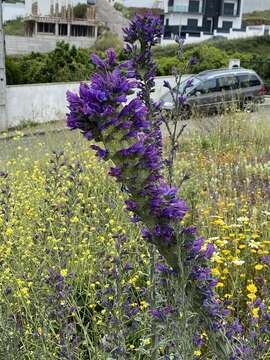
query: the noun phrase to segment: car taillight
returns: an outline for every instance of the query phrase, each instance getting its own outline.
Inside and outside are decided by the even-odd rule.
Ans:
[[[267,91],[265,86],[263,85],[262,85],[259,92],[260,95],[265,95]]]

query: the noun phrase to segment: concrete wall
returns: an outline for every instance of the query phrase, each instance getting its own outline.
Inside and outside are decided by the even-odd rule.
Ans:
[[[7,86],[7,126],[10,128],[29,121],[36,123],[42,123],[50,121],[65,119],[67,111],[66,92],[69,90],[77,93],[79,88],[79,83],[55,83],[51,84],[19,85]],[[174,77],[158,77],[156,80],[156,90],[152,98],[157,101],[161,96],[168,91],[163,86],[164,80],[168,80],[173,86],[174,82]]]
[[[93,46],[95,42],[96,38],[82,37],[63,37],[51,35],[44,35],[35,37],[31,37],[15,36],[6,35],[5,37],[6,51],[8,55],[20,55],[27,54],[32,52],[36,52],[45,53],[54,50],[57,42],[63,40],[68,43],[77,47],[85,48],[89,48]]]
[[[215,36],[222,36],[230,40],[232,39],[245,38],[264,36],[266,32],[270,30],[270,26],[262,25],[258,26],[251,26],[247,27],[245,31],[239,31],[232,29],[231,28],[229,33],[226,33],[218,32],[215,30],[213,35],[208,35],[201,32],[200,37],[194,37],[187,35],[189,34],[186,35],[185,44],[189,44],[198,43],[209,40]],[[161,42],[161,46],[165,46],[173,44],[175,44],[175,40],[173,39],[162,39]]]

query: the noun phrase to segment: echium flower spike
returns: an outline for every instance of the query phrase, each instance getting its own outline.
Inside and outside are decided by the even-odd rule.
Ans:
[[[116,178],[128,194],[127,209],[133,213],[133,221],[140,221],[144,226],[143,237],[149,242],[155,245],[171,267],[182,277],[187,279],[187,290],[192,313],[196,313],[203,328],[208,328],[210,343],[215,344],[219,355],[228,359],[233,352],[231,344],[225,339],[224,314],[221,304],[215,296],[213,289],[215,282],[207,265],[209,258],[215,249],[210,245],[206,246],[203,239],[197,238],[195,226],[185,229],[181,228],[180,222],[188,211],[185,201],[178,197],[176,188],[171,188],[166,182],[161,172],[163,164],[161,142],[161,132],[158,126],[152,127],[149,114],[151,110],[142,99],[142,94],[127,104],[127,97],[138,85],[138,81],[131,81],[127,73],[130,69],[118,64],[113,50],[108,50],[106,60],[102,60],[96,55],[91,57],[96,67],[96,72],[92,76],[90,84],[81,84],[79,96],[68,92],[69,109],[68,126],[72,129],[80,129],[86,138],[103,143],[103,148],[96,145],[91,147],[96,151],[98,156],[106,160],[111,160],[114,164],[109,173]],[[143,43],[152,46],[156,39],[151,30],[156,34],[158,19],[154,21],[136,17],[127,33],[128,41],[134,41],[145,34],[140,29],[148,26]]]
[[[131,60],[131,65],[134,71],[134,75],[139,82],[139,96],[146,105],[147,105],[152,117],[155,110],[155,105],[149,96],[155,84],[154,80],[156,73],[157,66],[152,59],[152,55],[151,48],[158,43],[163,31],[163,27],[159,19],[149,13],[145,16],[136,15],[130,23],[130,26],[126,29],[124,29],[125,36],[124,40],[128,43],[125,50],[128,56]]]

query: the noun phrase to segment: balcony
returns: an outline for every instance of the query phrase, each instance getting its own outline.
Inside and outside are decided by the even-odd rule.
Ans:
[[[188,13],[188,6],[184,5],[175,5],[173,6],[169,6],[168,8],[168,12],[173,12],[184,13]]]
[[[198,14],[202,14],[202,8],[201,4],[199,0],[190,0],[189,4],[176,5],[170,6],[168,8],[168,12],[175,13],[185,13]]]

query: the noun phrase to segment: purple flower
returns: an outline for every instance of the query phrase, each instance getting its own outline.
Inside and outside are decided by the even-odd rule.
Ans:
[[[116,54],[114,50],[115,49],[108,49],[106,52],[108,60],[108,62],[110,65],[114,65],[116,62]]]
[[[125,202],[127,209],[127,210],[131,211],[136,209],[137,206],[135,202],[131,200],[126,200]]]
[[[99,56],[94,53],[92,54],[91,55],[91,59],[93,63],[94,64],[98,67],[100,67],[104,68],[106,64],[106,62],[99,57]]]
[[[109,175],[113,177],[118,177],[120,176],[122,171],[121,167],[117,167],[119,166],[115,167],[112,167],[109,172]]]
[[[91,145],[91,148],[96,151],[96,153],[99,158],[104,160],[108,155],[108,150],[100,148],[99,146],[95,145]]]
[[[80,129],[86,138],[95,140],[96,143],[103,143],[102,147],[96,144],[90,146],[102,160],[110,160],[114,164],[109,171],[109,175],[116,177],[127,197],[126,204],[128,210],[132,212],[131,222],[141,222],[143,226],[142,235],[145,240],[155,245],[167,262],[168,266],[158,263],[155,268],[162,273],[170,273],[170,269],[178,274],[182,271],[183,278],[187,279],[186,293],[191,312],[197,314],[200,326],[209,330],[209,336],[212,336],[210,343],[215,339],[215,333],[220,332],[215,341],[222,341],[226,322],[224,318],[228,313],[216,296],[213,287],[216,282],[211,275],[208,262],[216,248],[211,244],[204,248],[205,239],[196,236],[196,227],[183,228],[180,222],[189,210],[184,200],[179,197],[177,188],[168,185],[163,174],[164,160],[159,108],[151,99],[151,93],[155,84],[156,65],[153,61],[151,47],[157,43],[163,29],[159,19],[151,16],[136,16],[125,33],[125,40],[129,43],[124,50],[131,61],[117,66],[116,55],[111,49],[107,53],[105,61],[93,53],[92,59],[97,71],[92,75],[90,84],[81,84],[79,95],[68,93],[69,111],[67,122],[70,129]],[[174,311],[169,305],[155,309],[150,309],[148,313],[158,320],[163,320]],[[139,91],[137,97],[128,103],[128,97],[136,87]],[[121,274],[115,267],[110,274],[117,282]],[[181,104],[185,104],[185,96],[178,98]],[[189,63],[194,66],[196,59],[192,58]],[[222,357],[229,358],[228,352]],[[131,74],[136,80],[130,79]],[[122,245],[118,243],[118,250]],[[179,45],[183,41],[179,39]],[[114,305],[112,300],[110,306]]]
[[[165,265],[160,263],[157,263],[155,267],[156,267],[156,270],[162,273],[166,274],[170,274],[172,273],[172,269]]]
[[[171,89],[171,85],[170,85],[169,81],[165,80],[164,81],[163,86],[166,88]]]
[[[183,105],[184,104],[186,103],[187,99],[187,97],[183,95],[179,96],[178,99],[179,103]]]
[[[210,259],[211,258],[213,254],[216,250],[213,244],[212,243],[208,243],[207,245],[207,249],[203,252],[203,255],[208,259]]]

